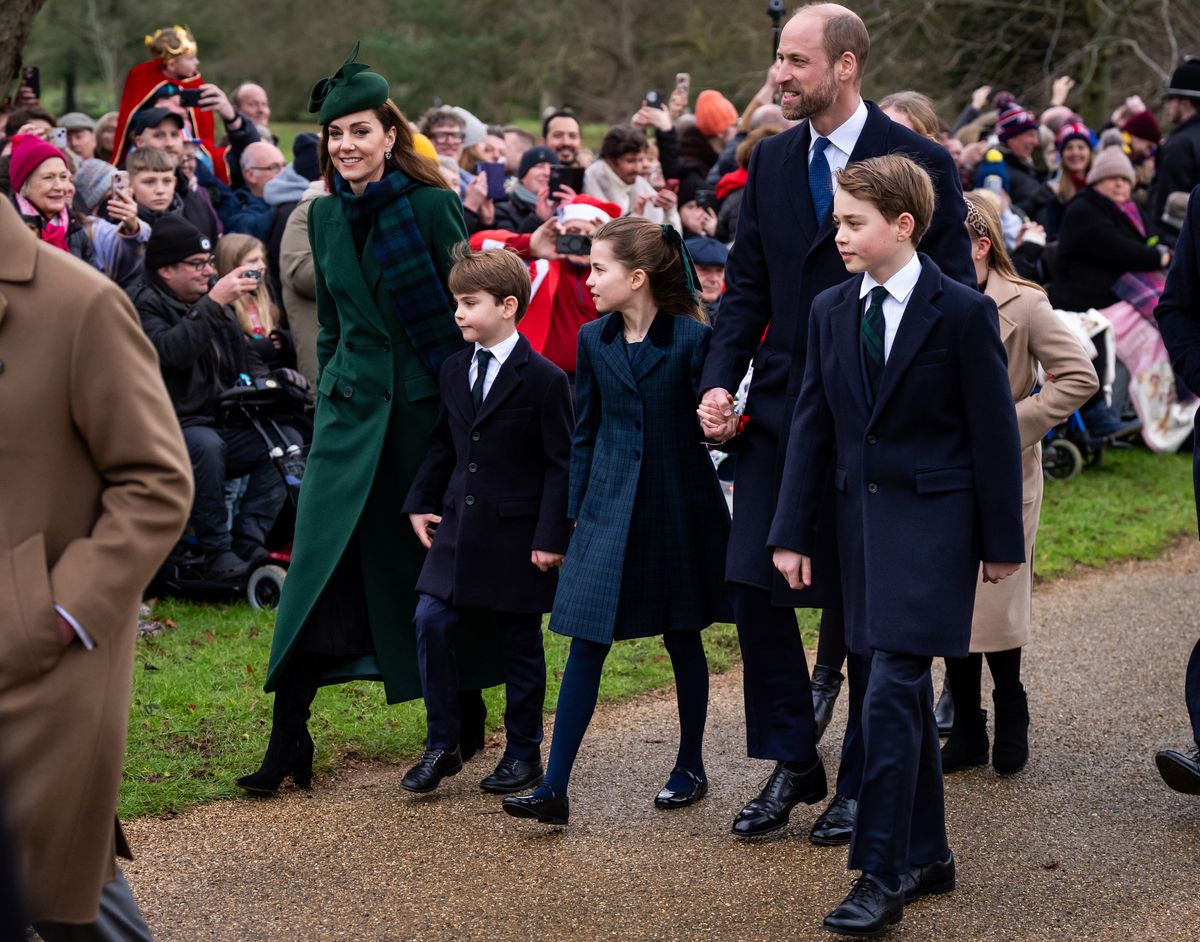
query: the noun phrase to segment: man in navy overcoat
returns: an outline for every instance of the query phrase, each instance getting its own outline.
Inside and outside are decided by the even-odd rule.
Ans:
[[[726,406],[752,360],[754,369],[746,410],[748,421],[736,444],[738,457],[727,571],[743,655],[748,755],[778,762],[766,787],[734,820],[734,834],[751,837],[782,828],[797,801],[816,802],[825,797],[825,773],[816,752],[808,668],[793,609],[797,607],[828,607],[825,630],[842,631],[840,619],[828,617],[841,603],[830,518],[822,529],[825,551],[819,554],[814,587],[803,592],[791,591],[774,570],[766,539],[776,505],[790,417],[804,376],[809,311],[816,294],[849,278],[836,248],[830,210],[835,172],[849,162],[900,151],[927,169],[937,192],[937,210],[921,247],[950,278],[975,285],[958,172],[946,149],[894,122],[859,95],[869,42],[865,27],[854,12],[832,5],[801,9],[782,30],[776,67],[785,116],[807,121],[758,145],[751,160],[736,240],[727,267],[727,289],[700,385],[706,400]],[[848,726],[835,800],[856,795],[862,771],[856,723]],[[829,61],[823,44],[827,28],[846,46],[836,61]],[[705,432],[715,437],[730,435],[706,425]],[[814,160],[821,172],[809,174]]]

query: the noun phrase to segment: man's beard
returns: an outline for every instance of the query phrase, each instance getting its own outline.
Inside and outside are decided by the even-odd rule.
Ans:
[[[578,152],[576,148],[572,146],[561,146],[555,149],[555,152],[561,165],[569,165],[576,159]]]
[[[799,98],[793,106],[781,108],[784,117],[791,121],[806,119],[829,109],[837,99],[839,90],[838,83],[830,70],[817,88],[809,92],[796,88],[788,88],[787,91],[794,91]]]

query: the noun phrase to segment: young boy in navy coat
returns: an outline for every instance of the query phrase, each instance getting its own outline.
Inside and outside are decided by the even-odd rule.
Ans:
[[[519,791],[541,781],[542,714],[546,683],[541,631],[542,614],[550,610],[571,530],[566,506],[573,425],[572,400],[566,373],[535,352],[516,328],[530,301],[529,273],[516,255],[502,249],[471,254],[461,251],[448,279],[457,304],[455,318],[470,347],[448,358],[440,371],[441,408],[428,452],[408,494],[404,508],[417,535],[429,551],[416,586],[419,594],[415,623],[418,660],[428,724],[426,753],[402,780],[402,787],[415,792],[430,792],[446,777],[460,772],[458,680],[454,652],[456,631],[464,617],[492,618],[504,641],[506,752],[495,770],[480,786],[493,794]]]
[[[794,413],[781,490],[769,538],[776,566],[794,589],[809,585],[826,469],[833,460],[836,522],[848,644],[869,676],[852,679],[851,711],[861,718],[865,766],[848,866],[864,875],[824,923],[831,932],[859,936],[876,935],[901,919],[906,901],[955,888],[954,860],[946,838],[938,732],[933,715],[931,668],[932,657],[964,655],[968,650],[977,574],[994,583],[1014,573],[1024,560],[1020,444],[995,304],[983,294],[951,280],[914,248],[933,216],[935,195],[927,173],[905,156],[891,155],[861,161],[841,171],[833,205],[837,246],[848,269],[859,276],[817,295],[812,307],[804,383]]]

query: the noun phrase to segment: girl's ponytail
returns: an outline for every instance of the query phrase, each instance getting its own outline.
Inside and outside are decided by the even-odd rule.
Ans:
[[[629,269],[641,269],[647,273],[650,292],[661,310],[707,323],[708,318],[698,296],[698,281],[693,264],[681,237],[673,227],[661,226],[639,217],[626,216],[604,224],[593,234],[593,241],[608,242],[615,258]]]

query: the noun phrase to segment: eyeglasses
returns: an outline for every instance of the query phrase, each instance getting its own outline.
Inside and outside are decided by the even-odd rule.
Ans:
[[[431,140],[438,142],[453,142],[465,140],[465,134],[462,132],[435,132],[430,135]]]
[[[215,265],[215,256],[209,256],[203,259],[186,259],[181,261],[180,264],[188,266],[194,271],[199,273]]]
[[[280,172],[285,168],[285,164],[277,162],[271,164],[262,166],[252,165],[245,168],[252,170],[259,171]]]

